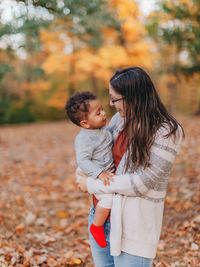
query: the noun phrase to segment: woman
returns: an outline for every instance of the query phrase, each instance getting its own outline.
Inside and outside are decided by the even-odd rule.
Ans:
[[[119,71],[110,79],[109,88],[109,93],[111,97],[110,105],[115,107],[117,112],[111,120],[109,127],[112,133],[114,142],[113,149],[113,156],[116,168],[116,172],[114,177],[114,181],[110,181],[110,185],[106,186],[98,179],[95,180],[87,177],[82,172],[82,178],[78,183],[79,188],[83,191],[87,191],[91,194],[102,193],[113,193],[113,201],[110,219],[106,223],[104,228],[107,235],[107,248],[100,248],[90,235],[91,249],[96,267],[147,267],[152,266],[152,261],[156,254],[156,251],[159,240],[163,215],[164,202],[169,175],[176,156],[179,150],[182,137],[184,133],[182,128],[178,123],[167,111],[160,99],[150,78],[146,72],[138,67],[130,67]],[[93,219],[94,207],[92,207],[89,217],[89,224]]]

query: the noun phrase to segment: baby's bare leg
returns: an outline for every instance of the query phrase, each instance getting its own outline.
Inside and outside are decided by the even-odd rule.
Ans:
[[[109,215],[110,211],[110,209],[104,208],[100,206],[99,207],[98,203],[95,209],[95,212],[93,224],[97,226],[103,226],[105,222]]]

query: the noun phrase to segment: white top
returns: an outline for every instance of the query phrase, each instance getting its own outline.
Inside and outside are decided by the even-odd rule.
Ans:
[[[157,247],[159,241],[163,216],[164,201],[170,172],[175,159],[179,151],[182,137],[182,132],[180,127],[178,128],[175,140],[172,135],[168,138],[164,137],[168,132],[167,128],[161,127],[157,132],[155,140],[150,152],[150,166],[146,168],[140,167],[134,172],[129,171],[124,173],[124,169],[126,152],[123,157],[116,171],[114,182],[111,182],[110,186],[104,186],[101,180],[95,180],[88,177],[87,184],[89,194],[104,193],[113,193],[113,203],[111,211],[111,232],[110,237],[111,255],[116,256],[123,251],[133,255],[149,258],[155,258]],[[125,119],[120,117],[119,113],[116,113],[110,122],[109,127],[115,141],[122,128]]]

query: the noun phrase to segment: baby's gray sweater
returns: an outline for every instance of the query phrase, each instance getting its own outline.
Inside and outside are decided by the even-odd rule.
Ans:
[[[75,141],[75,145],[76,157],[78,165],[85,174],[92,178],[97,178],[100,173],[105,170],[112,169],[114,165],[113,163],[112,150],[112,136],[110,132],[104,127],[100,129],[88,129],[82,128],[80,132],[76,137]]]

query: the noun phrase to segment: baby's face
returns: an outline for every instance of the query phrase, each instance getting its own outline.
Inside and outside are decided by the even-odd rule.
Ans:
[[[89,110],[87,115],[87,119],[86,120],[88,125],[89,125],[88,129],[98,129],[104,127],[106,124],[106,114],[102,107],[102,106],[99,100],[97,99],[93,100],[90,100],[89,103]]]

